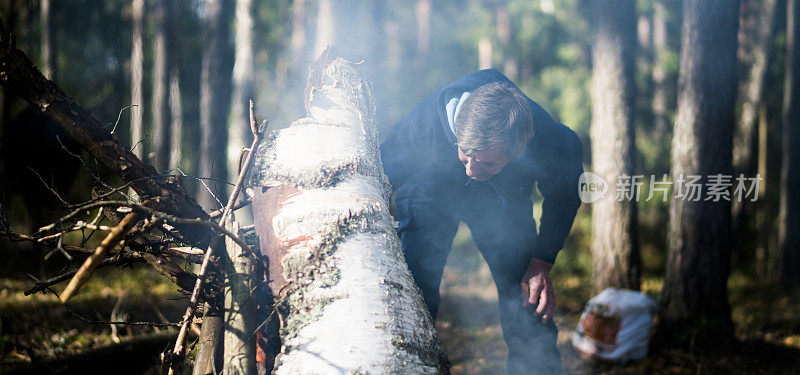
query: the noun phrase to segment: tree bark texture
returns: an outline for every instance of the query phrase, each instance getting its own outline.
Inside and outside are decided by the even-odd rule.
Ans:
[[[615,186],[620,176],[634,176],[636,154],[634,124],[634,84],[636,33],[635,0],[618,0],[607,2],[598,2],[595,12],[596,31],[593,52],[592,109],[591,140],[592,148],[592,171],[601,177],[611,186]],[[610,194],[592,204],[592,224],[593,232],[592,247],[593,279],[596,292],[611,287],[639,290],[640,265],[637,232],[637,202],[633,199],[616,200],[612,190]]]
[[[776,264],[775,270],[779,271],[778,280],[784,289],[800,286],[800,189],[800,142],[800,43],[800,4],[795,0],[789,0],[787,4],[787,45],[783,111],[783,153],[781,175],[781,200],[780,205],[779,256],[773,257]]]
[[[212,192],[201,187],[198,201],[204,208],[217,208],[221,205],[214,197],[226,197],[226,185],[217,180],[227,181],[227,125],[231,85],[231,72],[229,62],[229,35],[230,17],[233,4],[232,0],[206,0],[206,16],[204,24],[206,46],[203,50],[201,66],[201,85],[200,126],[201,130],[200,171],[201,176],[214,179],[208,184]]]
[[[306,117],[275,133],[260,147],[252,182],[258,186],[254,207],[261,248],[270,260],[270,280],[279,310],[284,316],[281,331],[283,349],[275,361],[274,374],[322,373],[372,373],[434,374],[447,372],[447,362],[434,330],[432,320],[405,264],[388,205],[390,190],[382,168],[370,85],[350,62],[332,56],[326,51],[312,67],[306,91]]]
[[[228,156],[227,163],[231,167],[228,175],[229,181],[235,181],[238,176],[238,171],[236,167],[239,163],[239,158],[242,148],[249,146],[251,142],[250,138],[248,104],[251,99],[255,100],[254,96],[254,52],[253,48],[254,32],[254,22],[253,15],[254,9],[252,0],[237,0],[235,12],[235,58],[233,72],[233,97],[231,105],[231,111],[230,122],[228,126]]]
[[[735,118],[734,108],[737,82],[736,61],[738,14],[738,1],[718,0],[685,0],[683,4],[683,27],[677,121],[672,146],[672,171],[673,189],[677,189],[680,179],[688,180],[691,175],[702,175],[701,183],[706,184],[710,175],[732,175],[732,141]],[[730,266],[731,230],[731,202],[722,198],[718,201],[708,200],[708,189],[704,185],[702,198],[696,201],[683,198],[671,199],[666,273],[662,295],[662,309],[657,341],[663,344],[691,344],[698,348],[722,348],[731,343],[733,331],[726,286]]]
[[[132,47],[130,63],[131,75],[131,105],[136,106],[131,108],[131,118],[130,141],[133,153],[139,158],[142,159],[144,155],[144,144],[139,142],[144,142],[143,115],[144,111],[143,94],[143,26],[144,0],[132,0]]]

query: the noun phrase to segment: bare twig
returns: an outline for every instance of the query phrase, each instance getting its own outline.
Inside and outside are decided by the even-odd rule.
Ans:
[[[55,188],[45,182],[42,176],[34,169],[30,167],[27,168],[38,177],[41,182],[59,201],[64,205],[68,207],[69,203],[61,197],[61,196],[55,189]]]
[[[177,327],[179,323],[170,323],[142,322],[111,321],[93,320],[87,318],[71,310],[69,304],[65,304],[67,311],[72,315],[76,317],[84,322],[89,324],[100,325],[116,325],[139,326],[166,327]]]
[[[219,241],[216,240],[212,241],[207,250],[200,269],[195,287],[190,298],[189,305],[184,315],[180,330],[173,350],[171,358],[165,358],[170,365],[169,375],[173,375],[177,363],[182,360],[184,353],[184,341],[193,316],[198,303],[199,296],[199,292],[202,288],[213,251],[213,245]],[[250,102],[250,127],[254,137],[250,147],[251,152],[248,153],[244,166],[240,171],[234,189],[229,198],[226,206],[220,218],[220,223],[224,226],[242,189],[245,177],[249,170],[252,164],[254,154],[260,142],[267,124],[266,121],[257,127],[255,123],[255,118],[252,99]],[[244,249],[250,249],[247,244],[243,245],[236,243]]]
[[[133,104],[124,107],[119,111],[118,116],[114,125],[114,126],[110,132],[112,134],[114,134],[117,127],[121,118],[122,112],[133,107],[137,107],[139,105]]]

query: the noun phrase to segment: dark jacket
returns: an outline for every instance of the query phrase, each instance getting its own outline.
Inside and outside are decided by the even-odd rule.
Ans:
[[[570,230],[580,202],[578,194],[578,181],[582,171],[582,145],[576,134],[566,126],[552,119],[546,111],[536,103],[528,99],[534,118],[534,137],[527,145],[523,153],[514,159],[499,173],[486,182],[471,182],[457,156],[456,140],[447,120],[445,105],[450,99],[460,97],[463,92],[470,92],[487,83],[498,81],[513,83],[494,68],[472,73],[442,87],[427,97],[410,113],[396,124],[381,146],[381,155],[385,171],[394,190],[406,183],[432,196],[447,197],[450,192],[471,183],[488,185],[491,189],[477,190],[489,193],[474,193],[493,197],[481,196],[469,197],[466,201],[491,199],[510,212],[519,214],[520,220],[531,220],[531,195],[534,183],[538,182],[538,188],[544,199],[538,238],[530,251],[532,256],[553,263]]]

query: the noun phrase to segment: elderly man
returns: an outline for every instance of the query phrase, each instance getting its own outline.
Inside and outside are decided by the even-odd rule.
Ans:
[[[560,373],[560,356],[556,345],[557,329],[552,320],[556,302],[549,271],[570,229],[579,205],[578,180],[582,171],[582,143],[573,131],[552,119],[544,109],[523,94],[511,81],[496,70],[490,69],[473,73],[442,87],[426,98],[393,128],[380,149],[385,170],[394,189],[397,208],[398,230],[407,262],[434,320],[440,303],[439,287],[446,260],[459,223],[463,221],[470,227],[475,243],[489,266],[499,295],[499,309],[503,334],[508,347],[508,374]],[[544,199],[538,236],[532,213],[531,194],[535,181]]]

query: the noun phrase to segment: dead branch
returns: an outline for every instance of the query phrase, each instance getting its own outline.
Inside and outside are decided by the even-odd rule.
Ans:
[[[135,211],[127,215],[106,237],[97,248],[93,254],[87,258],[60,296],[61,301],[65,303],[76,293],[91,276],[94,270],[108,251],[119,243],[130,229],[140,220],[140,213]]]
[[[44,77],[23,52],[16,48],[14,39],[0,21],[0,84],[49,116],[65,130],[100,162],[119,176],[125,182],[130,183],[132,188],[142,197],[160,197],[160,210],[184,218],[196,218],[207,219],[208,215],[203,210],[186,192],[175,177],[160,177],[153,167],[144,163],[137,157],[114,135],[110,133],[95,119],[73,99],[67,96],[56,84]],[[186,229],[188,235],[199,241],[207,239],[206,232],[196,227]]]
[[[37,234],[43,236],[48,233],[52,234],[54,230],[58,229],[60,223],[68,222],[74,219],[81,213],[95,208],[112,207],[121,208],[127,212],[127,209],[160,219],[177,226],[178,225],[185,227],[198,226],[202,226],[229,237],[235,241],[240,246],[244,248],[249,248],[244,240],[237,235],[231,232],[225,228],[211,221],[203,219],[187,219],[178,217],[156,210],[145,205],[137,204],[125,201],[102,201],[92,203],[77,209],[61,217],[54,223],[40,228]]]

